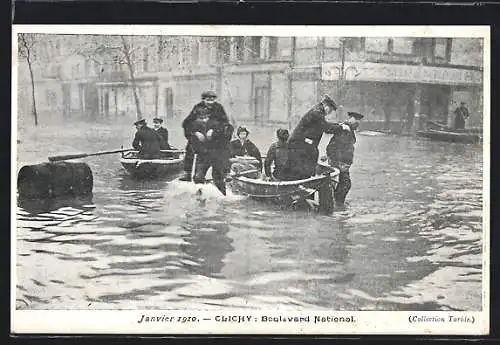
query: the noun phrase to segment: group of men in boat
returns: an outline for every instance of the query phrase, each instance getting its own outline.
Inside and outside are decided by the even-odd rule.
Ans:
[[[237,138],[231,141],[234,129],[222,105],[216,101],[217,95],[212,91],[202,92],[202,101],[195,105],[182,124],[184,135],[187,141],[184,167],[185,175],[179,180],[204,184],[207,171],[211,166],[213,182],[222,193],[226,194],[226,177],[231,169],[231,158],[242,156],[251,156],[257,162],[255,167],[259,176],[263,167],[266,179],[287,181],[305,179],[315,175],[319,156],[318,146],[324,133],[333,134],[326,151],[329,165],[340,169],[339,183],[334,194],[336,203],[342,205],[351,187],[351,182],[349,170],[353,161],[354,145],[356,141],[355,131],[364,115],[350,111],[348,120],[342,123],[333,122],[329,117],[332,112],[337,110],[337,104],[327,95],[303,116],[291,134],[285,129],[279,128],[276,133],[278,139],[269,148],[263,164],[261,153],[257,147],[249,138],[250,131],[244,127],[237,128]],[[132,146],[140,151],[141,157],[152,158],[164,147],[170,148],[167,131],[165,138],[160,134],[161,122],[155,119],[155,129],[147,128],[144,119],[135,123],[138,130]],[[274,170],[270,169],[274,162]]]
[[[139,158],[144,159],[154,159],[162,156],[161,150],[171,150],[168,139],[168,130],[162,126],[163,120],[156,117],[153,121],[153,128],[148,127],[146,121],[143,119],[135,122],[134,124],[137,130],[132,144],[133,148],[139,151]]]

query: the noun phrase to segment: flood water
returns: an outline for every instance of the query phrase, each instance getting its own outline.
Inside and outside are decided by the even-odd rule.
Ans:
[[[118,154],[83,159],[92,169],[94,176],[94,190],[92,198],[80,200],[57,200],[51,203],[17,203],[17,274],[16,305],[18,309],[168,309],[270,308],[356,310],[481,310],[482,280],[482,150],[480,145],[435,142],[409,137],[385,136],[363,136],[359,134],[352,171],[353,187],[348,197],[348,209],[326,217],[313,212],[285,210],[232,194],[223,198],[214,188],[206,187],[202,196],[196,196],[194,185],[167,180],[137,181],[130,178],[120,164]],[[91,152],[118,148],[124,143],[128,147],[132,130],[101,126],[85,130],[73,127],[63,131],[47,128],[22,136],[18,148],[18,166],[43,162],[48,156],[67,152]],[[251,137],[264,154],[273,138],[275,129],[262,130],[254,129]],[[171,129],[174,144],[183,147],[182,136]]]

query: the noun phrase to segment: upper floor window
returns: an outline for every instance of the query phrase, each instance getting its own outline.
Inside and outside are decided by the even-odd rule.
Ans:
[[[148,48],[143,48],[143,71],[147,72],[149,67],[149,52]]]
[[[344,41],[344,45],[346,49],[347,50],[351,52],[357,52],[364,51],[365,49],[365,38],[358,38],[354,37],[356,38],[345,38]]]
[[[365,41],[365,47],[367,51],[380,52],[386,52],[388,47],[388,39],[386,38],[366,38]]]
[[[276,37],[269,37],[269,55],[271,59],[277,59],[279,55],[278,50],[278,38]]]
[[[251,58],[255,59],[256,58],[260,57],[261,53],[261,45],[262,37],[251,37],[250,44]]]
[[[412,54],[413,46],[413,39],[409,38],[400,38],[394,37],[396,38],[392,38],[392,48],[393,53],[400,54]]]
[[[325,36],[324,41],[325,48],[339,48],[340,46],[340,37],[326,37]]]
[[[435,39],[434,56],[441,59],[446,59],[447,55],[447,39],[445,38],[437,38]]]
[[[296,37],[296,49],[313,48],[317,47],[318,39],[317,37]]]
[[[280,57],[291,57],[292,48],[292,38],[290,37],[280,37],[278,38],[277,39],[277,48],[279,56]]]

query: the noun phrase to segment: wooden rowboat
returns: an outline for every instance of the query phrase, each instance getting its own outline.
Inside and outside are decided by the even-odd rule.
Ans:
[[[476,143],[480,141],[479,135],[472,133],[454,131],[444,130],[439,130],[429,129],[425,131],[417,131],[417,136],[427,138],[431,140],[442,141],[454,142],[469,143]]]
[[[138,151],[128,151],[123,153],[120,161],[123,167],[133,176],[137,178],[154,178],[172,175],[177,173],[183,170],[184,162],[184,154],[182,153],[163,152],[164,157],[156,159],[141,159],[137,157]]]
[[[234,193],[248,196],[254,199],[272,201],[280,204],[291,205],[308,200],[317,200],[318,208],[320,212],[330,214],[333,210],[333,191],[338,183],[339,170],[321,163],[319,163],[316,175],[306,179],[287,181],[268,181],[258,178],[251,178],[241,174],[232,178],[231,183],[231,188]]]

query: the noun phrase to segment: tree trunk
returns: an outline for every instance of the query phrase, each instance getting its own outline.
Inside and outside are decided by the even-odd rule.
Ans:
[[[29,56],[26,57],[29,69],[31,81],[32,91],[32,100],[33,104],[31,105],[33,106],[32,108],[35,124],[35,126],[38,126],[38,119],[36,107],[35,95],[35,91],[34,78],[31,63]]]
[[[128,45],[124,37],[122,35],[121,38],[123,47],[123,51],[130,74],[130,76],[133,92],[136,105],[137,117],[138,120],[142,119],[142,113],[140,107],[140,101],[137,92],[135,77],[134,72],[134,68],[132,62],[130,58],[130,53]]]

